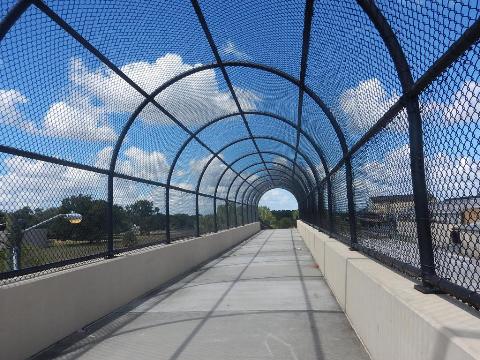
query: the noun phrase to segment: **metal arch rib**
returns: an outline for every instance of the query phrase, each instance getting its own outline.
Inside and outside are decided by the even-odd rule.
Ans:
[[[208,165],[204,167],[204,168],[200,176],[198,184],[195,192],[196,196],[195,201],[196,214],[197,230],[197,235],[199,235],[199,195],[200,197],[199,189],[202,177]],[[257,165],[268,164],[272,164],[283,167],[289,170],[289,167],[283,164],[277,162],[269,161],[264,162],[259,162],[251,164],[238,172],[231,184],[229,188],[229,192],[231,186],[238,177],[245,171],[252,167]],[[307,177],[305,173],[303,173],[310,186],[308,186],[304,183],[302,178],[298,177],[299,184],[300,182],[303,187],[308,189],[313,187],[309,177]],[[214,213],[216,216],[216,199],[217,201],[216,190],[217,190],[219,181],[218,180],[215,190],[215,194],[212,196],[214,201]],[[241,185],[242,187],[245,182],[249,185],[249,188],[253,186],[248,182],[248,178],[244,179],[242,177],[243,181]],[[222,174],[222,178],[225,172],[229,169],[227,167]],[[227,192],[226,200],[228,201],[228,194]],[[215,218],[215,229],[217,225]],[[265,171],[265,169],[261,169],[261,171]],[[285,157],[286,158],[291,161],[289,158]],[[271,170],[277,170],[276,168]],[[242,202],[243,205],[243,199]]]
[[[255,206],[258,206],[258,202],[261,198],[265,192],[271,190],[270,185],[266,182],[265,181],[264,185],[259,185],[262,186],[257,194],[256,192],[252,199],[251,200],[251,204]],[[292,193],[296,198],[298,204],[300,205],[302,202],[301,200],[305,201],[305,198],[301,196],[302,194],[295,191],[296,190],[289,187],[289,186],[284,184],[283,186],[278,186]]]
[[[242,202],[245,202],[245,196],[247,196],[247,202],[245,203],[249,203],[249,199],[253,193],[257,193],[261,190],[256,190],[248,191],[248,189],[244,191],[242,197]],[[299,192],[299,191],[296,187],[292,185],[290,188],[291,190],[289,191],[293,191],[295,193]],[[300,192],[304,194],[305,194],[305,191]],[[291,178],[290,176],[290,180],[291,182]]]
[[[300,130],[302,127],[303,103],[304,92],[303,88],[305,84],[305,80],[308,62],[308,56],[310,41],[311,29],[312,21],[314,10],[314,0],[306,0],[305,4],[304,21],[303,35],[302,44],[302,49],[300,71],[300,77],[299,75],[300,84],[298,97],[297,116],[297,132],[295,150],[294,163],[292,169],[292,179],[295,173],[297,156],[297,152],[300,141]]]
[[[187,146],[193,138],[188,138],[182,145],[176,155],[170,167],[167,179],[167,186],[170,186],[172,176],[177,162],[183,151]],[[212,152],[212,156],[210,158],[207,162],[207,164],[209,164],[215,159],[219,159],[225,165],[229,168],[229,164],[226,163],[219,155],[220,152]],[[208,166],[205,166],[201,173],[203,177],[203,175],[207,167]],[[231,169],[233,172],[240,176],[235,170]],[[199,182],[198,184],[197,182],[197,186],[196,188],[198,189]]]
[[[190,0],[202,28],[212,51],[216,60],[217,64],[219,64],[222,74],[228,87],[232,97],[240,113],[245,126],[248,133],[251,138],[254,145],[258,152],[260,150],[258,145],[254,139],[249,125],[244,114],[241,106],[230,78],[224,66],[216,45],[212,35],[208,27],[207,23],[200,6],[197,0]],[[263,162],[265,162],[262,155],[260,155]],[[266,170],[268,171],[266,164],[264,164]]]
[[[312,185],[310,181],[308,180],[307,180],[309,184],[307,185],[301,177],[298,177],[297,180],[302,184],[305,189],[311,189]],[[286,169],[290,169],[290,167],[289,167],[284,164],[276,162],[270,161],[266,161],[265,163],[274,165],[279,166]],[[254,166],[260,165],[263,164],[262,162],[258,162],[249,165],[241,170],[240,173],[242,173]],[[265,169],[260,169],[254,173],[253,174],[263,171],[265,171]],[[272,168],[270,170],[276,171],[279,169]],[[232,183],[239,177],[237,176],[236,176]],[[242,186],[245,181],[246,180],[244,180],[241,185]]]
[[[310,167],[313,175],[317,184],[319,183],[315,168],[307,157],[305,160]],[[292,148],[293,147],[292,145],[278,139],[277,139],[270,137],[259,137],[262,138],[267,138],[267,139],[280,142]],[[227,170],[225,170],[220,177],[215,190],[215,194],[217,193],[219,184],[221,179]],[[243,138],[245,139],[237,140],[229,145],[230,146],[240,141],[245,141],[249,138]],[[302,157],[304,157],[303,153],[299,152]]]
[[[258,189],[258,185],[256,189],[247,189],[247,191],[249,191],[248,195],[248,199],[249,199],[255,194],[261,193],[261,189]],[[295,188],[293,188],[295,187],[290,187],[289,191],[295,193],[299,190]],[[304,192],[301,193],[306,197],[308,195]]]
[[[259,190],[252,193],[261,194],[263,190],[262,191],[261,186],[266,185],[267,188],[270,189],[277,187],[281,187],[279,186],[272,186],[268,179],[265,179],[265,175],[264,177],[259,178],[255,181],[262,180],[257,185]],[[283,186],[286,187],[293,193],[299,194],[298,189],[294,188],[296,187],[291,187],[291,176],[289,176],[285,177],[279,178],[279,180],[284,181]]]
[[[297,183],[300,184],[304,192],[307,193],[308,188],[309,189],[300,179],[301,178],[296,179],[295,177]],[[242,181],[239,185],[238,190],[237,188],[237,193],[235,196],[235,202],[238,194],[238,192],[243,185],[244,185],[245,181]],[[263,171],[266,171],[264,170],[259,170],[255,172],[250,174],[247,178],[247,179]],[[230,187],[231,187],[238,177],[237,177],[232,181],[226,196],[228,199],[230,191]],[[287,174],[288,174],[288,172],[283,170],[284,169],[270,169],[272,170]],[[294,178],[292,178],[292,182],[293,180]]]
[[[269,184],[265,183],[260,185],[262,187],[258,193],[257,193],[253,196],[250,195],[250,200],[249,200],[252,206],[258,207],[258,203],[264,194],[268,191],[272,189]],[[292,189],[286,185],[282,184],[283,185],[278,188],[284,189],[290,192],[294,195],[297,202],[299,204],[303,201],[302,196],[303,195],[296,192]]]
[[[281,181],[284,180],[288,182],[292,182],[292,178],[289,176],[289,172],[285,171],[281,170],[283,171],[279,171],[284,175],[275,175],[274,177]],[[238,194],[243,184],[244,183],[240,184],[235,193],[235,197],[233,201],[234,203],[238,204],[237,197],[238,199]],[[268,177],[270,177],[270,173],[269,175],[265,175],[258,178],[253,182],[255,182],[260,179]],[[277,186],[273,184],[268,180],[267,181],[269,182],[269,186],[273,186],[271,187]],[[236,207],[235,210],[235,219],[237,219]],[[251,174],[249,177],[250,177],[256,174]],[[242,202],[241,202],[243,205],[243,198],[242,196]],[[230,191],[230,188],[229,187],[228,194]],[[228,200],[228,195],[227,193],[227,198]],[[260,171],[264,171],[266,170],[262,170]],[[243,211],[243,207],[242,205],[242,209]],[[242,214],[243,216],[243,212],[242,210]]]
[[[414,202],[419,252],[423,283],[427,285],[429,276],[436,276],[433,249],[428,200],[428,192],[426,182],[424,159],[423,138],[423,133],[419,102],[417,96],[413,96],[407,99],[406,105],[408,124],[412,186]],[[381,37],[388,51],[395,66],[398,77],[402,87],[403,93],[406,94],[412,89],[414,82],[411,70],[402,47],[399,42],[394,31],[380,10],[373,1],[365,0],[356,0],[359,5],[369,18]]]
[[[311,169],[313,175],[315,179],[316,184],[320,183],[316,169],[314,165],[309,158],[305,156],[302,152],[299,151],[299,154],[303,157]],[[287,146],[288,147],[293,148],[293,145],[292,145],[287,142],[283,140],[268,136],[257,136],[254,138],[259,139],[264,139],[278,142],[283,144]],[[250,138],[246,137],[245,138],[241,138],[234,141],[228,144],[222,148],[222,151],[231,146],[235,144],[240,142],[250,140],[248,139]],[[224,174],[227,170],[227,168],[224,172]],[[222,174],[221,178],[224,175]],[[217,186],[218,188],[218,183]]]
[[[251,62],[239,61],[230,61],[222,63],[224,67],[240,67],[251,68],[267,72],[278,76],[288,81],[294,85],[303,88],[303,91],[311,97],[324,113],[331,124],[339,141],[344,156],[347,149],[345,138],[339,125],[332,112],[316,93],[306,85],[301,85],[299,80],[281,70],[265,65]],[[131,126],[143,109],[149,103],[164,90],[186,77],[202,71],[219,68],[220,64],[207,64],[190,69],[178,75],[167,81],[156,89],[142,101],[123,127],[116,144],[112,155],[113,167],[115,167],[116,159],[122,143]]]
[[[309,142],[315,149],[321,161],[324,168],[325,174],[328,174],[328,167],[325,156],[323,152],[313,138],[302,130],[302,132]],[[281,116],[269,112],[253,111],[243,112],[248,115],[256,115],[267,116],[283,122],[287,124],[292,127],[296,127],[292,122]],[[212,120],[201,127],[195,131],[194,135],[197,135],[210,126],[218,122],[227,118],[239,115],[239,113],[234,113],[225,115]],[[197,185],[197,191],[198,191],[202,177],[207,168],[213,160],[211,157],[203,169]],[[221,153],[225,149],[223,148],[215,152],[215,156]],[[191,137],[185,141],[187,142],[191,141],[195,137],[191,136]],[[227,168],[231,169],[231,164],[229,165],[224,162],[227,166]],[[184,147],[182,147],[179,152],[183,151]]]
[[[247,197],[247,202],[248,202],[250,206],[256,207],[258,206],[258,202],[265,193],[271,189],[269,184],[265,182],[264,184],[260,185],[261,187],[258,192],[251,192]],[[296,200],[299,205],[306,200],[304,200],[304,195],[298,192],[291,188],[286,184],[282,184],[277,187],[286,190],[292,193],[294,196]]]
[[[325,175],[329,173],[328,165],[326,159],[325,154],[315,141],[309,134],[302,130],[300,130],[301,134],[305,137],[315,150],[317,153],[324,169]],[[292,127],[292,128],[296,128],[295,124],[291,121],[279,115],[273,113],[261,111],[245,111],[244,113],[247,115],[257,115],[269,117],[280,121]],[[233,114],[224,115],[212,120],[201,127],[194,132],[195,136],[197,135],[210,126],[220,121],[231,117],[241,115],[238,113],[231,113]],[[223,151],[223,148],[215,153],[217,155]],[[190,141],[195,137],[191,136],[187,141]]]
[[[170,168],[169,177],[173,172],[172,167],[175,167],[176,161],[187,145],[191,140],[197,138],[197,135],[210,126],[220,121],[231,117],[240,115],[239,112],[221,116],[205,124],[198,129],[185,141],[184,145],[179,150],[176,155],[173,163]],[[325,175],[328,175],[328,166],[325,155],[313,138],[307,133],[300,129],[300,131],[314,148],[321,161],[324,168]],[[283,122],[292,127],[295,128],[293,122],[281,116],[272,113],[259,111],[249,111],[243,113],[247,115],[256,115],[267,116]],[[202,170],[202,171],[197,183],[196,190],[198,192],[204,173],[214,158],[218,158],[227,166],[227,170],[230,169],[236,173],[231,167],[231,163],[230,166],[217,155],[225,149],[222,149],[214,153],[214,156],[210,158]],[[295,150],[296,156],[298,152],[298,146]],[[260,155],[260,151],[256,153]],[[262,162],[266,163],[262,158]]]
[[[237,199],[238,193],[241,188],[245,182],[245,180],[244,179],[239,185],[236,192],[234,200],[235,202]],[[308,189],[303,182],[299,180],[299,178],[295,181],[299,183],[306,194],[306,190]],[[247,178],[248,179],[257,174],[266,170],[262,169],[257,171],[250,174]],[[233,180],[228,189],[226,198],[228,199],[230,194],[230,190],[233,184],[238,177]],[[271,169],[282,173],[288,175],[288,171],[286,171],[282,169]]]
[[[262,195],[267,191],[272,189],[270,184],[266,181],[264,181],[258,185],[259,187],[259,191],[255,193],[252,199],[252,203],[254,206],[256,202],[258,202]],[[301,193],[298,193],[297,189],[291,188],[286,182],[284,185],[283,183],[283,188],[286,189],[291,192],[295,195],[299,204],[302,202],[298,200],[302,199]],[[252,192],[252,193],[248,195],[252,196],[254,193]]]
[[[16,3],[10,10],[2,20],[0,24],[0,43],[12,27],[16,22],[29,7],[32,3],[32,0],[21,0]]]
[[[247,197],[247,203],[251,204],[255,203],[252,201],[254,197],[262,193],[262,189],[258,188],[263,184],[258,185],[257,183],[257,188],[253,189],[249,189],[244,193]],[[289,191],[297,195],[297,199],[303,197],[298,194],[303,194],[304,198],[306,195],[297,191],[299,190],[292,187],[291,187],[287,184],[280,183],[278,187],[283,188],[288,187]],[[268,186],[270,186],[270,184],[266,183]]]
[[[219,186],[224,175],[228,170],[226,167],[222,173],[219,178],[216,185],[213,198],[214,200],[214,213],[216,216],[216,205],[217,199],[219,199],[217,195]],[[269,151],[265,151],[262,153],[267,154],[271,154],[279,156],[288,160],[291,162],[293,161],[285,155],[280,153]],[[232,166],[237,162],[244,158],[257,154],[257,152],[252,152],[241,156],[232,162],[231,163]],[[307,181],[311,182],[311,180],[309,176],[308,177],[302,168],[301,170],[307,180]],[[216,217],[215,220],[215,228],[217,229]],[[254,188],[250,186],[250,188],[254,189]],[[225,200],[228,202],[228,199]]]
[[[275,176],[279,179],[283,181],[284,179],[286,184],[291,184],[292,182],[291,176],[287,175],[289,174],[284,174],[287,176]],[[265,176],[261,176],[257,178],[253,181],[255,183],[265,178]],[[275,187],[275,185],[271,185],[269,182],[269,186],[271,186]],[[293,187],[291,188],[297,189],[299,189],[295,187]],[[258,187],[258,184],[257,185]]]
[[[271,154],[282,158],[292,163],[294,161],[284,154],[278,153],[280,152],[267,151],[263,151],[263,154]],[[259,153],[255,152],[252,152],[241,156],[230,163],[231,167],[232,166],[237,162],[241,160],[250,156],[256,155]],[[311,189],[316,187],[312,184],[311,179],[305,171],[301,167],[300,170],[305,179],[309,184]],[[214,189],[218,190],[217,189],[224,175],[228,169],[224,169],[224,170],[221,175],[217,181],[216,188]],[[285,166],[285,165],[280,163],[274,162],[270,162],[272,163]],[[216,190],[213,197],[216,197],[217,191]]]
[[[287,184],[292,182],[291,175],[290,177],[288,172],[284,172],[285,175],[275,175],[274,177],[275,181],[285,181]],[[278,185],[273,185],[270,178],[270,177],[271,176],[266,174],[258,178],[253,181],[254,183],[260,181],[258,180],[263,180],[263,183],[268,183],[271,188],[278,187]],[[227,208],[229,202],[235,204],[239,204],[236,200],[236,198],[238,194],[238,190],[237,188],[237,193],[234,201],[226,200]],[[235,221],[237,224],[237,211],[235,206]],[[293,189],[290,191],[296,192],[295,188],[291,188]],[[252,189],[256,189],[256,187]],[[261,170],[264,171],[266,170]]]

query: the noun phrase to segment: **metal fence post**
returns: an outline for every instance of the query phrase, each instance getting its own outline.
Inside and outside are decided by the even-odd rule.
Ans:
[[[244,205],[242,201],[241,206],[241,222],[242,226],[245,224],[244,219]]]
[[[107,211],[106,215],[107,235],[107,251],[106,258],[114,258],[113,230],[113,207],[114,203],[113,194],[113,174],[111,170],[108,176],[107,193]]]
[[[406,106],[408,122],[411,172],[418,245],[423,286],[415,286],[416,289],[425,293],[439,292],[434,287],[432,283],[429,283],[429,279],[435,277],[435,269],[429,211],[428,206],[428,194],[426,184],[424,164],[423,137],[422,124],[418,96],[408,98]],[[411,90],[414,83],[410,68],[402,48],[394,32],[389,23],[378,8],[373,2],[366,0],[356,0],[368,16],[378,31],[384,42],[394,63],[401,86],[404,94],[406,94]]]
[[[200,235],[200,223],[199,206],[199,198],[198,191],[195,195],[196,201],[196,236],[199,237]]]
[[[230,227],[229,210],[229,206],[228,195],[225,201],[226,207],[226,228],[229,229]]]
[[[424,164],[423,135],[420,112],[417,98],[412,98],[407,105],[407,112],[409,127],[410,159],[415,212],[415,215],[420,261],[423,285],[416,285],[415,288],[424,293],[436,293],[440,292],[429,282],[430,277],[436,276],[435,268],[430,220],[428,198],[428,193],[426,184]]]
[[[236,201],[232,204],[234,204],[234,213],[235,223],[235,227],[239,226],[238,225],[237,212],[237,205]]]
[[[351,163],[350,158],[347,158],[345,162],[347,195],[348,211],[349,224],[350,234],[350,243],[352,249],[354,249],[357,242],[356,225],[356,216],[354,199],[353,180],[353,176]]]
[[[170,187],[168,186],[166,187],[165,198],[165,225],[166,239],[166,243],[171,243],[170,224],[170,212],[169,205],[170,191]]]
[[[214,232],[218,232],[218,228],[217,215],[217,198],[215,195],[214,200]]]
[[[335,233],[335,228],[333,212],[333,200],[332,187],[330,174],[328,174],[327,177],[327,197],[328,217],[328,228],[331,234]]]

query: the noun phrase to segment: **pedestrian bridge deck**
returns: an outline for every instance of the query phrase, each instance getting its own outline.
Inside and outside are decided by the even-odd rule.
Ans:
[[[369,358],[329,289],[302,240],[296,230],[265,230],[252,237],[227,253],[173,284],[130,304],[120,311],[115,312],[59,343],[36,358],[89,359],[299,359],[365,359]]]

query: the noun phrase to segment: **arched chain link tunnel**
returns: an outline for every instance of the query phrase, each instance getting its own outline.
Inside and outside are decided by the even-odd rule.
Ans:
[[[238,1],[177,1],[173,3],[141,0],[108,2],[10,0],[2,2],[1,43],[0,133],[1,211],[6,227],[0,249],[0,271],[3,283],[63,266],[175,240],[258,221],[258,201],[269,189],[282,188],[291,192],[299,202],[299,218],[362,252],[423,281],[420,291],[445,291],[472,305],[480,307],[480,143],[479,2],[430,2],[371,0]],[[24,227],[70,210],[82,214],[84,222],[73,228],[56,219],[46,232],[37,231],[27,242]]]

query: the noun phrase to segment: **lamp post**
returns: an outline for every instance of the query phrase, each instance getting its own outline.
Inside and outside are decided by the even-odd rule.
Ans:
[[[66,219],[69,223],[74,224],[79,224],[82,220],[82,215],[80,214],[71,212],[71,213],[62,214],[58,214],[54,216],[39,223],[22,230],[21,231],[22,236],[19,241],[14,243],[12,247],[12,270],[19,270],[21,265],[21,241],[25,233],[31,230],[35,229],[52,221],[58,218]]]

